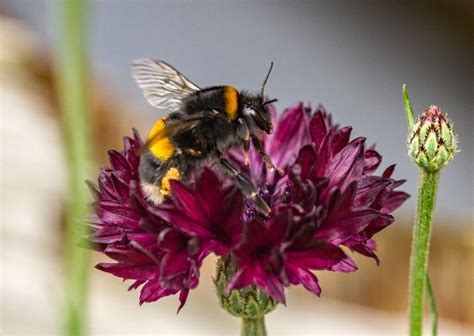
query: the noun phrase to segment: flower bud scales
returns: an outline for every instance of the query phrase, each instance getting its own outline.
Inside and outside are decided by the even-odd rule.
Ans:
[[[457,140],[451,124],[449,120],[437,106],[432,105],[423,113],[414,126],[409,134],[408,141],[408,152],[411,159],[420,167],[432,171],[438,171],[452,161],[457,150]]]

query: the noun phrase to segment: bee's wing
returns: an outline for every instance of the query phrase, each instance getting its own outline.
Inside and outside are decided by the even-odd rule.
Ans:
[[[178,111],[182,101],[186,96],[199,90],[199,87],[190,81],[178,71],[165,62],[159,60],[143,59],[139,59],[132,63],[132,74],[138,85],[143,91],[145,97],[151,105],[161,109],[167,109],[172,112]]]

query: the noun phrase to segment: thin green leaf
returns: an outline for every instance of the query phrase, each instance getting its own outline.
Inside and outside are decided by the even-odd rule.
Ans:
[[[429,274],[427,272],[426,277],[426,284],[428,299],[430,307],[431,318],[432,322],[432,335],[435,336],[438,334],[438,315],[435,297],[434,294],[431,283]]]
[[[402,93],[404,104],[406,115],[408,127],[408,131],[411,132],[412,129],[415,124],[415,116],[407,93],[407,88],[406,84],[403,84],[402,89]]]

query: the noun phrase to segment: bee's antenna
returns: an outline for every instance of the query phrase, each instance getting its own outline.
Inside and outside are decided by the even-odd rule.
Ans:
[[[268,79],[273,67],[273,62],[271,62],[269,70],[262,84],[260,92],[260,96],[263,100],[264,93],[264,89]]]
[[[266,101],[261,105],[265,106],[265,105],[273,103],[278,101],[278,99],[273,99]]]

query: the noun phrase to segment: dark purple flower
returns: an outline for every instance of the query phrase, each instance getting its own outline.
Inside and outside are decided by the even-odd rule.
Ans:
[[[356,264],[340,247],[346,248],[379,261],[375,253],[376,246],[372,236],[393,222],[392,212],[406,200],[408,194],[396,190],[404,181],[391,178],[395,166],[390,166],[379,176],[374,174],[381,162],[381,157],[373,147],[366,148],[365,138],[350,139],[351,128],[334,125],[322,106],[313,111],[308,107],[298,104],[284,111],[279,118],[273,112],[275,132],[264,140],[264,147],[274,163],[286,172],[281,176],[266,167],[255,150],[251,148],[249,153],[250,167],[243,166],[243,156],[241,150],[231,150],[228,155],[250,176],[271,208],[271,214],[266,218],[259,214],[231,181],[207,168],[195,173],[191,183],[171,181],[172,196],[158,206],[150,203],[143,197],[138,178],[138,148],[143,144],[136,133],[134,139],[125,138],[124,152],[109,152],[111,168],[101,170],[98,186],[92,188],[96,197],[95,210],[90,226],[94,229],[90,238],[98,249],[116,261],[99,264],[97,268],[123,278],[136,280],[130,288],[141,288],[140,302],[151,302],[167,295],[180,293],[181,308],[191,288],[197,287],[201,262],[208,254],[213,253],[236,265],[236,271],[227,283],[225,292],[255,284],[276,301],[285,302],[284,287],[299,284],[318,296],[321,291],[318,280],[313,271],[325,270],[347,272],[356,271]]]

